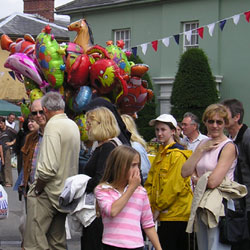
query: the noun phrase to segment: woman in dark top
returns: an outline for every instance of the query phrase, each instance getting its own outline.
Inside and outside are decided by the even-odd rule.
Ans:
[[[112,112],[108,109],[104,107],[99,107],[86,112],[86,124],[88,135],[88,139],[93,141],[97,141],[98,145],[91,156],[84,169],[83,173],[91,177],[91,178],[88,182],[86,189],[87,193],[93,192],[95,188],[99,183],[103,175],[106,164],[106,160],[108,156],[111,152],[117,145],[121,145],[122,143],[118,138],[120,131],[118,124],[115,117]],[[83,226],[83,233],[81,239],[81,250],[102,250],[102,235],[103,227],[102,223],[101,218],[96,218],[91,224],[91,225],[85,228]]]

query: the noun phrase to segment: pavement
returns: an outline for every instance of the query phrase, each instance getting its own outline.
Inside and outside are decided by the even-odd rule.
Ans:
[[[8,195],[8,197],[9,215],[7,219],[1,220],[0,221],[0,250],[20,250],[21,248],[21,234],[19,230],[20,222],[21,215],[23,214],[23,202],[19,202],[18,195],[17,191],[13,191],[13,187],[4,187]],[[68,249],[69,250],[80,250],[80,233],[78,233],[74,232],[73,234],[72,232],[72,239],[67,241]],[[16,181],[17,177],[17,172],[16,167],[12,169],[14,183]]]

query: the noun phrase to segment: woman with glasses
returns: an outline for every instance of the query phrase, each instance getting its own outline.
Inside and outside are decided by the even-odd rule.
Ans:
[[[226,175],[232,181],[237,157],[237,151],[235,146],[231,139],[228,138],[224,133],[225,125],[229,122],[226,108],[220,104],[213,104],[208,106],[203,115],[202,119],[206,127],[210,137],[202,141],[188,160],[184,163],[181,173],[183,177],[192,176],[192,181],[196,184],[201,176],[210,171],[211,173],[208,177],[206,187],[205,189],[216,189],[221,183]],[[218,250],[231,249],[231,245],[224,245],[219,242],[219,231],[218,226],[211,228],[202,220],[200,210],[197,210],[196,214],[198,223],[197,234],[198,248],[204,250]],[[196,191],[194,194],[194,199],[199,195]],[[195,172],[198,175],[191,175]]]

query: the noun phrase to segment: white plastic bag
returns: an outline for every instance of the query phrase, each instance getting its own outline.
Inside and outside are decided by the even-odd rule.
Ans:
[[[2,185],[0,185],[0,219],[6,219],[8,216],[8,196]]]

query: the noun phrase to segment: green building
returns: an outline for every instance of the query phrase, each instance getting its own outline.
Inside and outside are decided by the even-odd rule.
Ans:
[[[170,113],[170,99],[172,86],[181,54],[190,47],[198,47],[203,49],[208,56],[210,65],[217,82],[221,99],[236,98],[242,101],[245,108],[245,123],[250,124],[250,112],[248,112],[250,104],[249,91],[250,83],[249,79],[250,73],[250,31],[249,14],[250,6],[248,1],[243,0],[129,0],[76,0],[55,9],[57,13],[69,15],[72,22],[82,18],[86,18],[93,31],[95,43],[105,47],[105,41],[125,39],[126,49],[137,48],[137,53],[145,63],[150,66],[149,73],[153,81],[158,107],[157,113]],[[152,41],[157,41],[157,52],[152,48]],[[73,39],[75,35],[72,31],[71,38]]]

